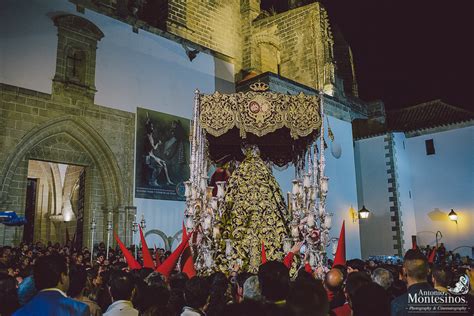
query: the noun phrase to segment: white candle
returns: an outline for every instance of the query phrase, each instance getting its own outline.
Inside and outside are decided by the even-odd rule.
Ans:
[[[190,216],[189,215],[186,219],[186,226],[187,230],[192,230],[194,226],[193,218]]]
[[[315,201],[317,197],[317,191],[316,186],[311,186],[310,191],[310,200]]]
[[[218,201],[217,197],[212,197],[211,202],[211,207],[213,210],[217,210],[218,208]]]
[[[303,182],[304,188],[309,188],[311,185],[311,173],[310,175],[309,173],[304,175],[304,179]]]
[[[185,188],[185,197],[188,198],[191,196],[191,183],[190,181],[186,181],[184,182]]]
[[[298,225],[297,227],[296,225],[291,228],[291,233],[292,237],[296,238],[299,237],[299,232]]]
[[[299,187],[298,185],[299,181],[295,179],[296,180],[292,180],[293,185],[292,188],[292,192],[293,196],[296,196],[299,192]]]
[[[325,225],[327,229],[330,229],[332,224],[332,217],[328,215],[325,218]]]
[[[226,246],[225,251],[225,253],[227,257],[231,255],[233,249],[232,248],[231,240],[230,239],[226,239],[225,242]]]
[[[224,198],[225,192],[225,181],[218,181],[217,183],[216,181],[217,189],[217,197],[220,199]]]
[[[218,226],[214,226],[216,227],[213,227],[213,238],[218,238],[220,235],[220,230]]]
[[[211,224],[211,218],[210,216],[206,216],[204,219],[203,228],[204,230],[208,230],[210,228]]]
[[[201,192],[206,192],[207,184],[207,177],[202,177],[201,180],[200,186]]]

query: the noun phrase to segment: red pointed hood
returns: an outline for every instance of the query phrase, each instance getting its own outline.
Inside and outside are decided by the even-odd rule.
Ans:
[[[146,268],[150,268],[154,269],[155,267],[154,263],[145,239],[142,229],[140,225],[138,225],[139,227],[140,236],[142,247],[143,262],[143,266]]]
[[[196,272],[193,260],[191,248],[189,247],[189,243],[188,243],[185,248],[182,255],[181,256],[180,263],[181,271],[187,275],[190,279],[196,275]],[[183,222],[182,229],[182,240],[186,239],[187,233],[186,228]]]
[[[262,240],[261,249],[261,258],[262,264],[266,263],[267,261],[265,246],[263,241]]]
[[[189,240],[193,234],[191,231],[176,249],[170,255],[155,271],[156,271],[167,277],[169,277],[170,274],[176,265],[182,253],[188,244]]]
[[[415,250],[417,249],[417,244],[416,237],[414,238],[412,238],[412,249]]]
[[[345,265],[346,261],[346,257],[345,236],[345,221],[343,221],[338,242],[338,244],[335,256],[334,255],[334,260],[333,267],[336,265]]]
[[[132,254],[125,246],[119,238],[116,232],[114,230],[114,237],[116,240],[125,258],[128,265],[131,270],[137,269],[141,269],[142,268],[140,264],[137,261]]]
[[[430,253],[428,259],[428,263],[434,263],[435,256],[437,251],[437,249],[435,246],[432,251]]]

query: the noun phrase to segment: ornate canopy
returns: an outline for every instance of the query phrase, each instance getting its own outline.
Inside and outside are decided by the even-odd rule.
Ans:
[[[217,92],[211,95],[201,95],[199,120],[201,126],[205,131],[209,146],[209,155],[212,161],[242,160],[241,144],[246,143],[258,145],[261,151],[261,155],[264,160],[269,160],[279,166],[283,166],[293,161],[299,156],[303,154],[308,145],[314,142],[321,125],[320,108],[320,97],[316,95],[306,95],[302,93],[295,95],[289,95],[267,92],[268,86],[259,82],[251,85],[252,91],[229,94],[221,94]]]

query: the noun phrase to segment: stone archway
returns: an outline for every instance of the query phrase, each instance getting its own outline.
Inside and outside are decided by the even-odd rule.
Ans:
[[[84,166],[86,170],[86,194],[88,198],[86,202],[84,222],[84,230],[88,231],[92,212],[94,212],[97,223],[97,236],[105,237],[104,220],[104,214],[110,211],[114,211],[114,227],[118,224],[118,210],[124,205],[122,176],[115,156],[105,141],[97,131],[82,118],[71,116],[64,116],[46,122],[30,130],[21,140],[16,147],[14,152],[10,154],[2,167],[0,175],[0,210],[13,210],[21,214],[24,209],[28,160],[32,159]],[[88,242],[88,235],[84,242]]]

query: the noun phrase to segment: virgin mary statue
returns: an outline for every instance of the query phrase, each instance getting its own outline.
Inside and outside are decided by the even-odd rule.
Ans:
[[[283,239],[289,235],[289,215],[279,186],[273,175],[271,170],[260,157],[260,152],[257,146],[248,146],[245,150],[245,157],[228,181],[225,197],[225,207],[219,222],[221,236],[217,241],[217,252],[214,257],[219,271],[227,272],[235,264],[239,264],[243,270],[256,273],[261,262],[262,252],[262,241],[265,246],[267,260],[283,260]]]

